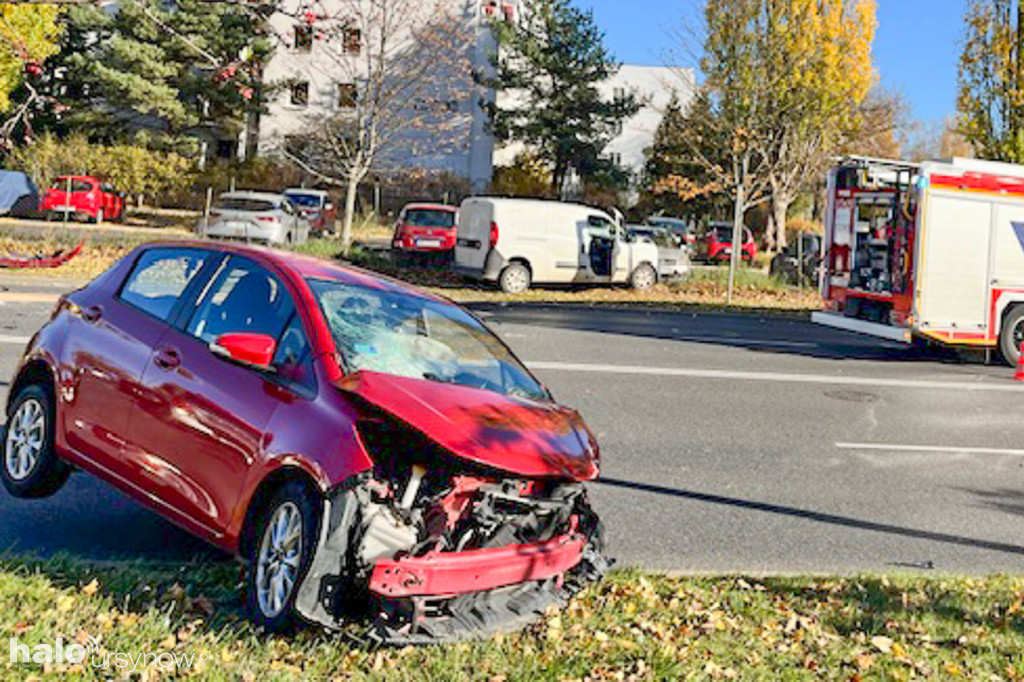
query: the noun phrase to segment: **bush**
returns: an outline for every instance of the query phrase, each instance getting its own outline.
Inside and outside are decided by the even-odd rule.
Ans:
[[[127,193],[140,203],[146,200],[159,205],[162,198],[178,187],[190,185],[194,176],[193,163],[186,158],[174,153],[153,151],[140,146],[126,145],[107,146],[90,143],[84,136],[76,135],[62,140],[48,133],[28,144],[14,149],[7,160],[12,168],[27,173],[40,188],[50,187],[56,178],[62,175],[92,175]]]

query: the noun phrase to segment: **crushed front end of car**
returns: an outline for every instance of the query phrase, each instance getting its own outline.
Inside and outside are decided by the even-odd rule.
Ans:
[[[529,475],[451,450],[391,414],[372,408],[358,426],[359,437],[375,464],[373,469],[338,487],[325,501],[320,543],[296,599],[296,609],[304,619],[329,627],[338,627],[355,612],[369,614],[371,639],[383,644],[412,644],[457,640],[516,630],[539,618],[551,605],[562,605],[581,588],[601,578],[609,566],[603,554],[601,523],[589,504],[583,482],[596,476],[596,445],[584,426],[580,452],[594,465],[575,471],[550,453],[535,452],[552,465],[546,476],[539,473],[534,465],[523,464]]]

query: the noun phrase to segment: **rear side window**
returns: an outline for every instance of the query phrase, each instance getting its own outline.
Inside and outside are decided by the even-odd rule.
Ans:
[[[265,212],[274,210],[275,206],[272,202],[263,200],[240,198],[220,198],[215,205],[215,209],[254,212]]]
[[[82,180],[77,179],[70,182],[71,192],[89,192],[93,187],[92,183]],[[54,182],[53,189],[62,191],[66,191],[68,187],[68,178],[59,178]]]
[[[204,251],[188,249],[151,249],[141,254],[123,286],[119,297],[124,301],[164,321],[169,320],[173,308],[188,285],[200,270],[210,254]]]

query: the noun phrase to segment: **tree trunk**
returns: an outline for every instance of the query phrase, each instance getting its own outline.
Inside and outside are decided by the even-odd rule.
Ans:
[[[344,251],[347,251],[352,241],[352,231],[359,181],[354,178],[350,178],[347,185],[346,190],[345,202],[341,236],[342,247]]]
[[[772,217],[771,221],[774,225],[777,246],[780,251],[788,246],[787,230],[787,215],[789,207],[792,203],[793,199],[785,194],[782,193],[773,195],[771,202]]]
[[[734,203],[733,240],[730,263],[727,300],[727,305],[731,305],[733,301],[736,273],[741,259],[744,230],[744,222],[746,202],[746,188],[745,184],[749,173],[749,155],[745,155],[738,165],[734,160],[734,176],[736,180]]]

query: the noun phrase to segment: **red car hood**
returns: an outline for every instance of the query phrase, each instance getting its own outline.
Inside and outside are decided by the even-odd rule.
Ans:
[[[578,480],[593,480],[598,474],[599,455],[596,441],[578,413],[572,409],[548,403],[522,399],[479,389],[360,370],[338,381],[338,386],[387,412],[425,435],[460,458],[524,477],[566,477]]]

